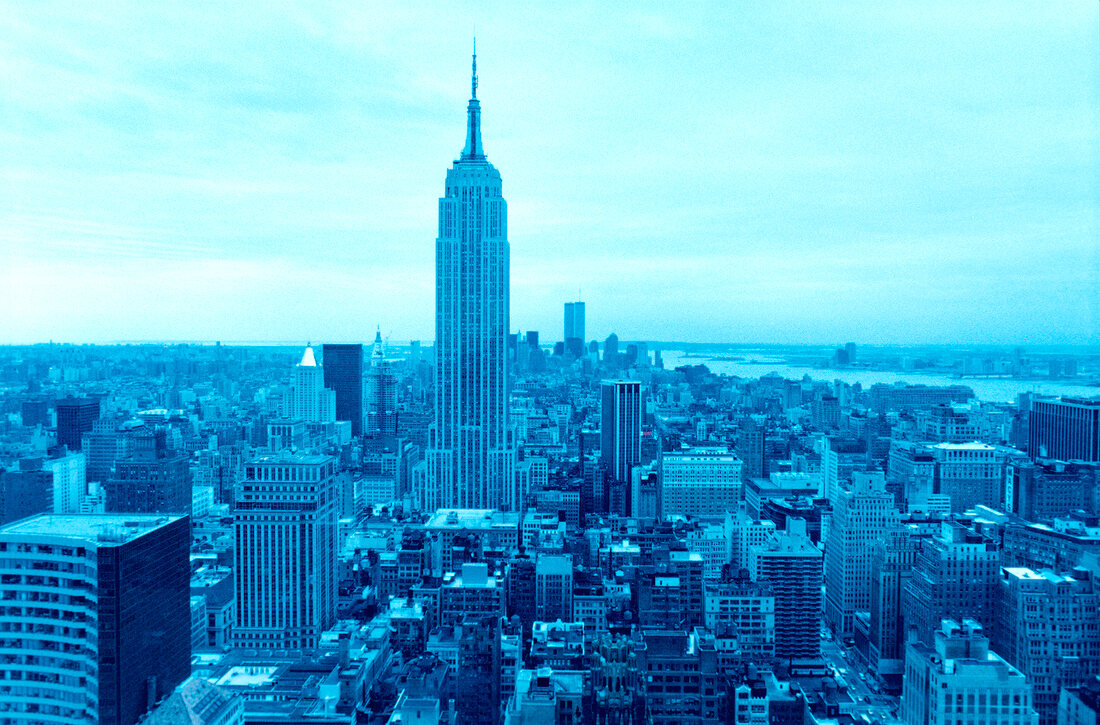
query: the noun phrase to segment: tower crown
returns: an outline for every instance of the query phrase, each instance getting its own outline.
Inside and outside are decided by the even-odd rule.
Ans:
[[[476,39],[475,37],[472,61],[471,96],[467,107],[468,117],[466,143],[459,160],[468,160],[477,161],[485,159],[481,140],[480,125],[480,104],[476,96],[477,87],[476,48]]]

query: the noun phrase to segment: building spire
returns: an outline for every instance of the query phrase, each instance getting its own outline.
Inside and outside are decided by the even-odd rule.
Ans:
[[[482,147],[480,131],[480,105],[476,95],[477,87],[476,36],[474,42],[474,50],[472,60],[471,96],[468,105],[468,119],[466,143],[461,155],[461,160],[484,160],[485,156]]]

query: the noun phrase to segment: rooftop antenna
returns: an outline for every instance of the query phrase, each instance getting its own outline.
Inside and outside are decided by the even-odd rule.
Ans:
[[[477,83],[478,85],[477,77],[476,56],[477,58],[476,49],[476,34],[473,39],[472,73],[472,98],[476,99]]]

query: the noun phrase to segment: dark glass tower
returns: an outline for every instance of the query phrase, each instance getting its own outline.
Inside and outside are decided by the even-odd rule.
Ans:
[[[56,402],[58,445],[67,445],[70,450],[80,450],[82,446],[82,438],[84,433],[92,430],[93,424],[99,417],[101,407],[96,399],[67,397]]]
[[[641,428],[640,382],[627,380],[603,381],[601,393],[601,459],[611,477],[619,481],[629,481],[632,467],[640,462]]]
[[[601,386],[601,463],[608,479],[607,494],[610,512],[622,515],[631,515],[633,507],[631,488],[632,468],[641,461],[641,394],[639,381],[617,380],[603,382]]]
[[[352,425],[352,436],[360,436],[363,432],[363,376],[364,354],[362,344],[324,344],[322,348],[323,374],[323,385],[336,393],[336,420],[341,421],[350,421]]]
[[[0,526],[0,572],[6,585],[0,592],[0,620],[6,624],[0,635],[0,648],[8,653],[0,659],[0,705],[4,722],[50,722],[132,725],[142,717],[150,704],[170,694],[190,673],[190,523],[186,516],[114,515],[43,515]]]

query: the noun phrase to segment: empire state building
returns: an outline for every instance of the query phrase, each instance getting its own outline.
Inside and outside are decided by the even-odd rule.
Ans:
[[[509,420],[507,342],[509,323],[509,245],[507,237],[507,204],[502,196],[501,175],[486,158],[481,140],[475,51],[473,58],[472,92],[467,109],[466,145],[446,175],[445,194],[439,201],[438,236],[436,241],[435,352],[435,411],[427,457],[427,473],[421,505],[425,508],[473,508],[514,510],[520,507],[515,486],[515,452]]]

